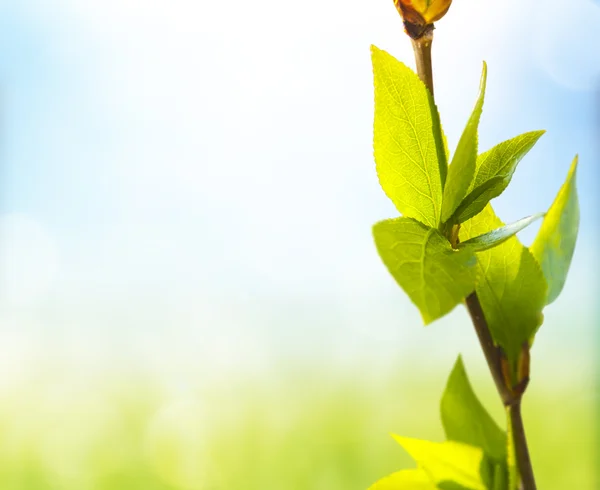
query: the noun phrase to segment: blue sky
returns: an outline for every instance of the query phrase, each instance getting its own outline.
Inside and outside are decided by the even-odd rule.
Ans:
[[[378,186],[372,158],[372,79],[368,49],[372,42],[412,66],[412,54],[391,1],[304,2],[300,5],[270,0],[251,2],[164,2],[63,0],[55,2],[9,2],[0,7],[0,73],[3,85],[2,130],[3,188],[0,209],[9,246],[4,248],[5,288],[2,310],[29,341],[54,330],[77,339],[94,337],[113,347],[116,332],[135,344],[142,330],[159,342],[165,331],[195,332],[199,343],[226,348],[251,359],[274,344],[305,356],[328,356],[329,342],[315,347],[325,330],[349,359],[366,345],[384,350],[397,340],[423,341],[418,314],[391,281],[376,255],[369,230],[374,221],[397,214]],[[508,192],[494,203],[501,217],[508,222],[547,208],[562,183],[574,154],[580,154],[578,181],[582,211],[581,238],[564,299],[548,310],[549,347],[573,332],[560,326],[576,300],[583,326],[576,327],[578,342],[589,337],[593,310],[587,304],[595,287],[597,211],[600,58],[599,5],[588,0],[571,1],[568,13],[558,0],[549,1],[543,14],[516,0],[493,4],[458,0],[436,30],[434,50],[437,100],[452,149],[474,103],[483,58],[489,63],[488,93],[481,126],[481,150],[524,131],[545,128],[548,132],[522,163]],[[449,333],[438,336],[440,349],[465,321],[463,311],[443,320]],[[577,36],[557,24],[582,26]],[[396,317],[412,325],[399,327]]]

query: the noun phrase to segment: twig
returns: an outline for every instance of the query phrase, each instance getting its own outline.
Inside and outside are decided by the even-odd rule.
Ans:
[[[429,29],[426,33],[417,39],[411,38],[413,48],[415,55],[417,71],[418,75],[430,92],[433,97],[434,91],[432,64],[431,56],[433,37],[433,29]]]
[[[512,429],[517,465],[520,473],[522,490],[533,490],[537,489],[531,462],[521,411],[521,397],[516,402],[508,407],[509,416]]]
[[[476,292],[473,292],[466,298],[465,303],[477,335],[498,392],[502,401],[505,406],[509,406],[513,403],[514,395],[507,387],[502,370],[502,361],[501,352],[494,343],[490,330],[484,315],[482,307]]]
[[[490,371],[503,404],[508,410],[513,436],[517,466],[521,480],[522,490],[537,490],[527,443],[521,411],[521,402],[528,380],[528,372],[525,378],[518,381],[523,383],[517,388],[513,386],[511,381],[503,372],[503,364],[506,360],[501,349],[495,345],[477,293],[473,292],[464,300],[486,359]],[[434,90],[431,51],[433,39],[433,24],[429,28],[424,30],[422,35],[416,38],[411,37],[419,77],[431,93],[433,98]]]

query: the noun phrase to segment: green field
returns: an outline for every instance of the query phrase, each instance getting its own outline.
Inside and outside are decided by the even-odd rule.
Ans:
[[[407,373],[375,382],[344,376],[302,371],[298,374],[284,373],[267,380],[231,380],[213,387],[159,388],[157,380],[138,378],[87,379],[74,373],[34,380],[1,390],[0,403],[0,489],[5,490],[165,490],[169,489],[296,490],[364,490],[378,478],[413,463],[388,434],[392,432],[435,440],[443,439],[437,401],[444,384],[444,377],[426,378],[416,373],[409,382]],[[525,414],[539,486],[542,490],[599,489],[597,475],[598,450],[595,441],[594,395],[582,382],[560,393],[532,388],[526,401]],[[486,381],[473,383],[495,416],[503,413]]]

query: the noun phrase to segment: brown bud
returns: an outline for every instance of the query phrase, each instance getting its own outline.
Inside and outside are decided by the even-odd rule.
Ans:
[[[419,38],[432,29],[432,24],[443,17],[450,7],[452,0],[393,0],[398,11],[403,18],[407,34],[414,39]]]

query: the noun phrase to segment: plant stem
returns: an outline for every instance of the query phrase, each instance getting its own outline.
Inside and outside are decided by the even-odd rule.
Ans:
[[[417,72],[419,77],[423,82],[430,92],[433,97],[434,93],[434,90],[431,53],[433,38],[433,29],[429,29],[424,35],[416,39],[411,38],[416,61]]]
[[[515,454],[518,468],[521,480],[522,490],[536,490],[536,485],[527,442],[521,411],[521,397],[516,402],[508,407],[510,422],[512,426]]]
[[[475,291],[464,300],[477,335],[498,392],[502,401],[505,406],[510,406],[514,401],[514,396],[507,386],[502,372],[501,363],[501,351],[496,347],[483,312],[482,306]]]
[[[502,401],[507,409],[515,451],[515,456],[518,470],[521,480],[521,490],[537,490],[521,412],[521,404],[523,392],[516,392],[509,388],[502,372],[502,351],[495,346],[477,294],[474,292],[466,298],[465,302],[470,315],[491,373]]]
[[[515,449],[516,462],[521,481],[521,490],[537,490],[527,443],[521,411],[521,401],[526,383],[521,390],[515,390],[511,381],[506,379],[502,367],[504,354],[495,344],[477,294],[473,292],[464,300],[471,318],[490,371],[503,404],[507,409],[509,415]],[[434,97],[434,89],[431,52],[433,38],[433,25],[418,39],[411,38],[416,62],[418,76]]]

